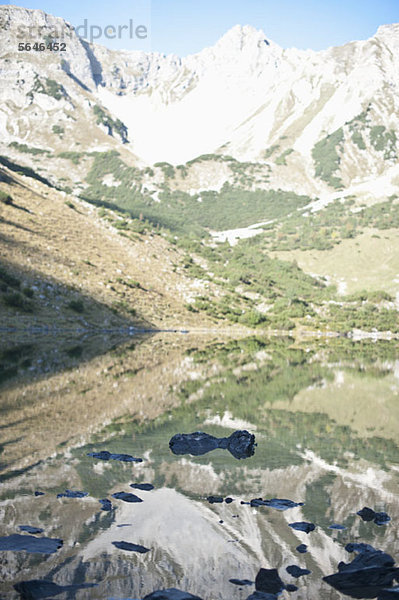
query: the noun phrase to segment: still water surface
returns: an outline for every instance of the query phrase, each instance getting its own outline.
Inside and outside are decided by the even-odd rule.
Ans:
[[[355,557],[344,549],[347,542],[366,542],[399,560],[399,368],[397,346],[392,342],[352,342],[345,339],[310,341],[277,338],[217,339],[167,334],[122,340],[111,336],[32,339],[32,344],[10,339],[1,354],[1,439],[0,536],[29,535],[18,528],[27,524],[44,530],[35,536],[63,539],[63,546],[52,554],[0,551],[0,599],[21,598],[13,587],[17,582],[41,578],[62,585],[97,583],[97,587],[68,590],[56,598],[141,598],[155,590],[174,586],[208,600],[245,600],[254,590],[254,586],[237,586],[228,581],[233,578],[254,581],[259,568],[277,568],[284,583],[297,585],[297,592],[283,592],[280,598],[305,599],[346,598],[321,579],[336,572],[339,561],[349,562]],[[218,437],[226,437],[239,428],[256,435],[255,455],[241,461],[220,448],[202,456],[175,456],[169,449],[169,439],[175,434],[201,430]],[[305,504],[281,512],[271,507],[240,504],[258,497],[288,499]],[[356,513],[365,506],[388,513],[392,520],[382,527],[362,520]],[[142,458],[142,462],[103,461],[87,454],[106,450]],[[126,551],[112,544],[119,541],[140,545],[151,550],[145,553]],[[313,522],[317,528],[308,534],[289,527],[290,522]],[[143,502],[126,502],[111,495],[118,492],[135,493]],[[312,572],[295,579],[285,569],[293,564]],[[84,498],[57,497],[67,489],[88,493]],[[234,498],[232,503],[208,503],[209,495]],[[151,483],[151,491],[130,488],[131,483]],[[103,510],[99,500],[109,498],[113,509]],[[305,543],[309,550],[302,555],[295,548]],[[330,529],[333,524],[343,525],[344,529]]]

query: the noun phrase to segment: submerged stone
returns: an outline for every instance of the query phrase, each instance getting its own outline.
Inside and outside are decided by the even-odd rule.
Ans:
[[[220,447],[220,439],[203,432],[198,431],[190,434],[177,434],[172,437],[169,442],[169,446],[172,452],[176,455],[190,454],[196,456],[202,455]]]
[[[271,594],[278,594],[284,590],[285,586],[278,573],[277,569],[267,569],[261,568],[256,576],[255,583],[255,587],[257,591],[264,592]]]
[[[247,502],[242,501],[241,504],[248,504],[253,507],[266,506],[277,510],[284,511],[288,509],[304,505],[303,501],[298,503],[288,499],[280,499],[276,498],[270,499],[255,498]]]
[[[215,503],[223,503],[224,500],[223,497],[219,496],[212,496],[212,495],[207,497],[208,502],[212,504]]]
[[[296,549],[299,553],[306,553],[307,551],[307,545],[305,544],[301,544],[297,546]]]
[[[394,600],[399,598],[399,586],[395,586],[391,588],[386,588],[381,591],[377,599],[378,600]]]
[[[289,526],[294,529],[300,531],[302,531],[308,534],[310,532],[314,530],[315,530],[315,525],[309,522],[305,522],[301,521],[303,522],[298,522],[290,523]]]
[[[376,514],[374,510],[368,507],[362,507],[364,508],[360,510],[355,513],[361,517],[363,521],[371,521],[374,519],[375,515]]]
[[[199,597],[184,591],[179,590],[174,588],[167,589],[155,591],[150,594],[145,596],[142,600],[203,600]]]
[[[87,453],[87,455],[98,459],[107,461],[110,460],[115,460],[125,462],[143,462],[143,458],[137,458],[127,454],[111,453],[107,451],[102,451],[100,452],[93,452]]]
[[[253,583],[255,582],[247,579],[237,579],[231,578],[233,579],[229,579],[229,582],[239,586],[247,586],[255,584]]]
[[[360,516],[363,520],[367,522],[372,521],[379,526],[383,525],[387,523],[391,520],[390,516],[385,512],[376,512],[372,509],[368,507],[363,507],[363,509],[359,510],[356,514]]]
[[[65,592],[74,591],[83,588],[88,588],[95,587],[99,584],[76,584],[64,586],[61,586],[53,582],[45,580],[29,580],[20,582],[14,585],[14,589],[20,594],[23,600],[39,600],[51,596],[55,596]]]
[[[302,506],[305,504],[302,502],[295,502],[291,500],[287,499],[283,499],[273,498],[274,499],[266,500],[266,505],[281,511],[284,511],[290,508],[293,508],[298,506]]]
[[[249,457],[253,455],[255,451],[255,436],[244,429],[236,431],[227,438],[228,442],[227,444],[227,448],[234,457],[238,459],[244,459]]]
[[[123,541],[115,541],[111,543],[119,549],[141,553],[146,553],[150,551],[151,550],[141,545],[127,542]]]
[[[249,596],[248,596],[247,600],[277,600],[278,598],[278,594],[274,594],[260,591],[256,591]]]
[[[304,575],[311,573],[311,571],[307,569],[304,569],[296,565],[291,565],[286,568],[287,572],[294,577],[297,578]]]
[[[389,515],[385,512],[379,512],[375,514],[374,523],[379,526],[384,525],[390,521],[391,519]]]
[[[358,553],[365,552],[374,552],[375,548],[369,544],[363,543],[349,543],[345,546],[345,550],[350,553],[354,552]]]
[[[148,483],[134,483],[129,485],[131,486],[129,487],[136,489],[138,489],[144,491],[150,491],[154,489],[154,487],[152,484]]]
[[[393,580],[399,576],[399,569],[394,567],[394,559],[388,554],[374,548],[367,544],[348,544],[345,548],[349,551],[352,549],[359,554],[349,563],[340,562],[338,566],[338,573],[323,577],[323,580],[340,592],[355,598],[373,598],[382,594],[383,589],[389,588],[393,585]]]
[[[68,489],[63,493],[61,493],[57,494],[57,498],[65,497],[72,498],[82,498],[88,496],[88,492],[68,490]]]
[[[56,552],[63,544],[63,540],[55,538],[39,537],[41,538],[29,535],[14,534],[6,537],[0,537],[0,551],[19,551],[24,550],[30,553],[36,553],[51,554]]]
[[[100,499],[99,502],[101,505],[101,510],[106,511],[111,511],[112,509],[112,504],[110,500],[106,498],[104,499]]]
[[[169,446],[172,452],[177,455],[190,454],[196,456],[202,455],[218,448],[227,449],[236,459],[244,459],[253,455],[255,450],[255,436],[244,429],[233,432],[228,438],[218,438],[200,431],[188,434],[177,434],[173,436],[169,442]]]
[[[136,503],[142,502],[142,499],[137,496],[134,494],[121,491],[123,492],[119,492],[112,494],[112,497],[125,501],[125,502]]]
[[[44,530],[41,528],[35,527],[28,525],[20,525],[18,528],[22,531],[26,531],[27,533],[34,534],[38,534],[43,532]]]

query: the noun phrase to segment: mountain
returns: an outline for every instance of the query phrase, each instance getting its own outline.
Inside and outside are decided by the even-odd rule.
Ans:
[[[399,105],[397,89],[399,70],[399,24],[382,26],[372,38],[319,52],[281,48],[251,26],[235,26],[212,47],[185,58],[135,51],[113,51],[80,39],[65,21],[39,11],[7,6],[1,8],[1,69],[6,82],[1,91],[1,121],[3,145],[12,142],[34,144],[44,150],[85,151],[123,146],[126,161],[151,164],[161,161],[184,163],[203,154],[228,154],[241,161],[255,161],[271,167],[271,181],[291,188],[299,186],[309,193],[318,193],[329,186],[346,187],[361,180],[383,175],[387,186],[399,175],[397,160],[397,141]],[[55,32],[64,32],[66,52],[17,52],[18,31],[29,26],[41,30],[42,40]]]
[[[136,249],[141,235],[152,235],[163,247],[180,246],[179,260],[164,267],[171,272],[190,277],[191,292],[181,297],[191,312],[207,312],[212,319],[223,319],[286,329],[295,326],[287,318],[316,318],[319,326],[397,331],[393,316],[399,301],[399,267],[397,249],[399,165],[398,161],[399,105],[397,90],[399,70],[399,24],[381,26],[372,38],[319,52],[283,49],[253,27],[236,25],[213,46],[186,58],[134,51],[113,51],[79,38],[68,23],[41,11],[3,5],[0,9],[0,68],[4,84],[0,91],[0,166],[9,186],[0,183],[0,200],[5,203],[15,184],[17,201],[22,187],[47,186],[48,199],[61,193],[83,212],[97,206],[96,217],[107,222]],[[324,304],[328,302],[352,302],[345,313]],[[54,41],[65,44],[65,51],[49,50]],[[89,224],[80,218],[81,231],[88,233]],[[365,305],[372,298],[379,316]],[[18,50],[18,43],[30,43],[30,50]],[[34,48],[34,41],[45,43],[46,49]],[[28,227],[20,213],[19,226]],[[6,207],[7,217],[18,214]],[[34,32],[28,41],[24,32]]]

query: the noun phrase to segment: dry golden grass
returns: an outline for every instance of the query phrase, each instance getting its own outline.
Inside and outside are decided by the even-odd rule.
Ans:
[[[105,220],[100,218],[97,208],[27,178],[8,173],[14,180],[6,184],[4,180],[0,182],[0,189],[13,197],[13,204],[0,204],[1,227],[0,238],[2,263],[20,279],[23,286],[35,286],[33,315],[0,304],[3,325],[15,326],[33,322],[62,325],[74,323],[82,324],[89,323],[98,327],[131,324],[164,328],[209,326],[211,321],[187,311],[185,307],[188,296],[206,292],[206,285],[187,277],[173,267],[181,261],[182,253],[159,235],[137,235],[135,242],[123,236]],[[71,299],[82,299],[85,309],[80,315],[67,307]]]

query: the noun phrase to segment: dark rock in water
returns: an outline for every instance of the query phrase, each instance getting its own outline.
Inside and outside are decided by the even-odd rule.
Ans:
[[[30,553],[36,553],[51,554],[57,551],[63,544],[63,540],[55,538],[51,538],[41,537],[39,538],[29,535],[14,534],[6,537],[0,537],[0,551],[19,551],[24,550]]]
[[[255,436],[247,431],[245,430],[238,430],[229,436],[227,446],[227,448],[232,455],[238,459],[244,459],[249,457],[253,455],[255,451]]]
[[[258,573],[255,580],[255,587],[257,591],[264,592],[271,594],[278,594],[284,590],[285,586],[278,573],[277,569],[267,569],[261,568]]]
[[[35,527],[28,525],[20,525],[19,528],[22,531],[26,531],[27,533],[34,534],[38,534],[43,532],[44,530],[41,528]]]
[[[323,580],[340,592],[355,598],[373,598],[380,595],[384,588],[389,588],[393,585],[393,580],[399,576],[399,569],[394,567],[394,559],[389,555],[366,544],[348,544],[345,548],[359,553],[355,559],[348,563],[340,562],[338,566],[338,573],[323,578]]]
[[[45,495],[45,493],[40,491],[35,491],[34,494],[36,496],[40,496]]]
[[[298,503],[288,499],[282,499],[274,498],[269,500],[265,500],[266,505],[281,511],[284,511],[290,508],[296,507],[298,506],[302,506],[305,504],[302,502],[298,502]]]
[[[301,544],[297,546],[296,549],[299,553],[306,553],[307,551],[307,545],[305,544]]]
[[[177,434],[173,436],[169,442],[169,446],[172,452],[176,455],[190,454],[196,456],[202,455],[220,447],[220,439],[210,435],[203,432],[196,432],[189,434]],[[220,438],[225,439],[227,438]]]
[[[241,502],[241,504],[248,504],[252,506],[252,507],[265,506],[279,510],[284,511],[290,508],[301,506],[305,503],[301,502],[297,503],[287,499],[280,499],[276,498],[263,500],[262,498],[251,499],[249,502]]]
[[[249,596],[248,596],[247,600],[277,600],[278,598],[278,594],[267,593],[265,592],[259,591],[255,591],[254,593]]]
[[[302,531],[308,534],[310,532],[314,530],[315,530],[315,526],[313,523],[305,522],[301,521],[303,522],[298,522],[290,523],[289,526],[294,529],[300,531]]]
[[[395,587],[383,589],[378,596],[377,600],[394,600],[399,598],[399,586],[395,586]]]
[[[196,456],[202,455],[218,448],[229,450],[232,455],[238,459],[244,459],[254,455],[255,440],[255,436],[244,430],[236,431],[227,438],[218,438],[200,431],[188,434],[177,434],[172,437],[169,443],[169,446],[172,452],[177,455],[190,454]]]
[[[115,541],[111,543],[119,549],[125,550],[128,551],[132,551],[142,553],[146,553],[150,551],[151,550],[141,545],[131,543],[123,541]]]
[[[292,584],[286,584],[286,586],[285,587],[288,592],[294,592],[298,590],[298,587]]]
[[[112,494],[112,497],[122,500],[126,502],[137,503],[142,502],[142,499],[137,496],[134,494],[129,493],[125,492],[120,492]]]
[[[212,496],[212,495],[207,497],[208,502],[212,504],[215,503],[223,503],[223,497],[219,496]]]
[[[152,484],[148,483],[134,483],[129,485],[131,486],[129,487],[136,489],[138,489],[144,491],[150,491],[154,489],[154,487]]]
[[[57,498],[65,497],[72,498],[82,498],[88,496],[88,492],[68,490],[68,489],[64,492],[66,493],[61,493],[57,494]]]
[[[254,583],[253,581],[246,579],[237,579],[231,578],[233,579],[229,579],[229,582],[239,586],[244,586],[253,585]]]
[[[286,568],[287,572],[294,577],[297,578],[304,575],[311,573],[311,571],[307,569],[300,568],[299,566],[295,565],[291,565]]]
[[[125,462],[143,462],[143,458],[137,458],[127,454],[117,454],[119,453],[114,454],[107,451],[102,451],[100,452],[95,452],[87,453],[87,455],[98,459],[107,461],[110,460],[115,460]]]
[[[369,544],[363,543],[349,543],[345,546],[345,550],[350,553],[354,552],[358,553],[367,552],[375,552],[375,548]]]
[[[23,600],[39,600],[50,596],[54,596],[69,591],[74,591],[83,588],[88,588],[95,587],[99,584],[78,584],[63,586],[61,586],[53,582],[45,580],[30,580],[20,582],[14,585],[14,589],[18,592]]]
[[[225,503],[228,504],[232,503],[234,500],[234,499],[230,497],[226,497],[225,499]]]
[[[379,513],[375,513],[374,523],[378,525],[379,526],[383,525],[387,523],[391,520],[390,516],[385,512],[377,512]]]
[[[244,502],[243,504],[248,504],[253,507],[265,506],[266,505],[264,500],[261,498],[257,498],[250,500],[249,504]]]
[[[110,500],[106,498],[104,499],[100,499],[99,502],[101,505],[101,510],[106,511],[111,511],[112,509],[112,504]]]
[[[363,521],[372,521],[375,517],[375,511],[368,507],[364,507],[364,508],[360,510],[355,513],[361,517]]]
[[[155,591],[150,594],[145,596],[142,600],[203,600],[199,597],[191,594],[187,592],[182,591],[175,588],[170,588],[168,589]]]
[[[346,527],[340,524],[331,524],[329,527],[329,529],[340,530],[346,530]]]
[[[363,508],[356,513],[365,521],[374,521],[374,523],[380,526],[388,523],[391,519],[386,512],[376,512],[372,509],[368,507]]]

